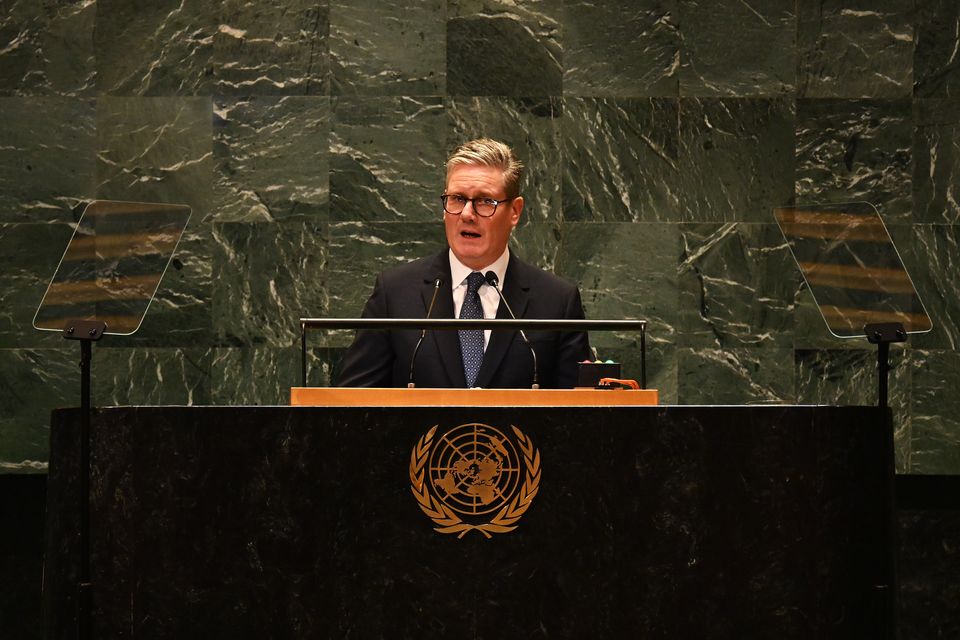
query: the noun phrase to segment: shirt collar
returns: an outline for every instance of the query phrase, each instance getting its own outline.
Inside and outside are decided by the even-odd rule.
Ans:
[[[451,274],[451,288],[455,289],[462,284],[466,279],[474,270],[462,264],[450,248],[448,252]],[[506,247],[500,257],[491,264],[476,271],[484,274],[488,271],[492,271],[497,275],[501,288],[503,284],[509,260],[509,249]]]

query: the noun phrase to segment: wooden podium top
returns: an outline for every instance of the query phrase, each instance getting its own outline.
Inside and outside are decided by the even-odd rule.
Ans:
[[[291,406],[358,406],[362,407],[383,406],[512,406],[649,406],[658,404],[658,390],[539,389],[450,389],[428,388],[349,388],[327,387],[291,387]]]

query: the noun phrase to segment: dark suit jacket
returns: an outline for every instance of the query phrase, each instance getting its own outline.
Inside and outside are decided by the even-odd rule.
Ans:
[[[454,318],[454,309],[448,252],[445,248],[441,253],[388,270],[380,274],[362,315],[375,318],[425,318],[437,277],[443,280],[430,318]],[[416,330],[361,330],[345,356],[336,382],[338,386],[365,387],[404,387],[408,383],[410,360],[420,332]],[[578,289],[568,282],[519,260],[511,253],[501,291],[518,318],[539,319],[583,319],[584,315]],[[585,332],[529,331],[527,335],[537,354],[539,384],[544,388],[569,388],[576,385],[578,362],[591,357]],[[486,388],[529,388],[532,383],[532,355],[517,331],[499,330],[492,333],[475,385]],[[418,387],[461,388],[466,386],[458,334],[456,330],[428,330],[415,362],[414,379]],[[496,318],[510,318],[505,305],[500,303]]]

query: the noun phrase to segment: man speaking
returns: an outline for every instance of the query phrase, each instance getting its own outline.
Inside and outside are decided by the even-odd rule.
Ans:
[[[431,257],[423,258],[380,273],[362,315],[366,318],[511,318],[511,309],[518,319],[584,319],[579,291],[574,285],[517,259],[507,248],[509,238],[522,213],[525,202],[519,192],[522,166],[508,146],[492,139],[477,139],[461,145],[447,161],[446,187],[441,197],[448,248]],[[345,355],[337,381],[337,386],[404,387],[412,379],[418,387],[451,388],[530,388],[536,371],[542,388],[571,388],[576,382],[579,362],[591,356],[586,333],[566,331],[526,331],[529,346],[517,330],[429,330],[413,360],[420,330],[361,330]]]

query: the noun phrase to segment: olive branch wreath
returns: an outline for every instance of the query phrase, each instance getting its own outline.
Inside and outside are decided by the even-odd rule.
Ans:
[[[422,436],[411,453],[409,472],[412,492],[423,512],[437,525],[435,531],[447,534],[458,533],[458,540],[471,530],[477,530],[490,540],[493,533],[506,533],[517,529],[516,523],[527,510],[538,492],[540,480],[540,455],[530,439],[515,426],[511,427],[518,440],[526,465],[525,481],[517,495],[502,508],[489,522],[476,525],[464,522],[453,510],[436,498],[430,495],[425,478],[425,469],[437,427],[435,424],[427,433]]]

